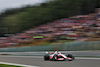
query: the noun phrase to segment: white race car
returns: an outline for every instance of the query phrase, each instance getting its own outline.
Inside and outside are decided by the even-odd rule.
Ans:
[[[55,61],[64,60],[62,61],[66,60],[71,61],[75,59],[74,56],[73,56],[70,54],[65,55],[60,52],[56,51],[53,53],[46,52],[46,54],[44,56],[44,60],[51,60]]]

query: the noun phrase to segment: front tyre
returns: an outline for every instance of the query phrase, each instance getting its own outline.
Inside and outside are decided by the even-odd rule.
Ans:
[[[70,61],[74,60],[75,58],[73,55],[69,54],[68,53],[67,57],[72,59],[67,59]]]

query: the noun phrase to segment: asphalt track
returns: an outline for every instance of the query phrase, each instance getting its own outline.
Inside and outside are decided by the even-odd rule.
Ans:
[[[35,56],[30,57],[28,56],[0,56],[0,62],[6,62],[13,63],[22,64],[35,66],[44,67],[100,67],[100,58],[77,58],[73,61],[44,61],[42,56],[37,56],[39,57]]]

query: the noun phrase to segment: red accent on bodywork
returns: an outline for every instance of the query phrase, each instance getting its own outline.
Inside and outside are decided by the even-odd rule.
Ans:
[[[50,56],[50,60],[51,59],[54,57]]]
[[[54,54],[55,52],[51,53],[48,54]],[[57,54],[59,54],[58,52]]]
[[[56,60],[64,60],[64,58],[59,58]]]
[[[73,58],[66,57],[68,58],[66,59],[70,59],[69,60]]]

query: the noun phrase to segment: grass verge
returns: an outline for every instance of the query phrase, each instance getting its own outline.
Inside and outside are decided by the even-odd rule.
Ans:
[[[10,65],[4,64],[0,64],[0,67],[22,67],[22,66]]]

